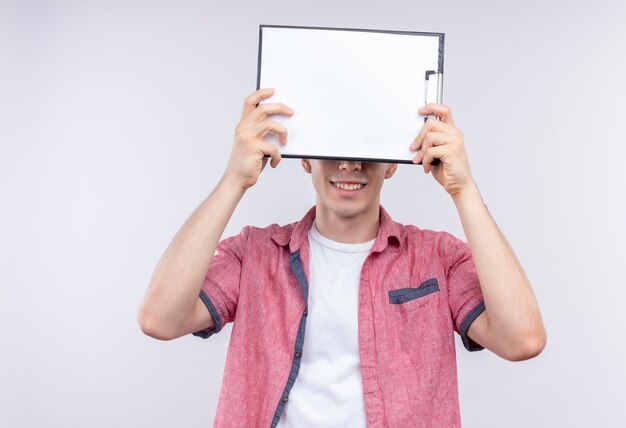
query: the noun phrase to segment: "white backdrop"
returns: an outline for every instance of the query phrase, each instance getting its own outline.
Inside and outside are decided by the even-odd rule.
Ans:
[[[626,206],[625,191],[626,58],[624,54],[626,5],[617,1],[574,2],[400,1],[133,1],[1,1],[0,6],[0,427],[210,427],[214,418],[231,326],[208,340],[190,336],[166,343],[142,335],[135,316],[157,261],[180,226],[217,183],[225,167],[244,98],[255,89],[259,24],[366,28],[446,33],[444,98],[464,134],[472,172],[492,215],[514,248],[533,285],[548,333],[548,345],[538,359],[511,363],[489,352],[467,353],[457,338],[461,409],[464,427],[625,427],[626,344],[624,330]],[[245,195],[223,236],[238,233],[244,225],[285,224],[299,219],[314,202],[314,188],[296,160],[284,159],[276,170],[267,167],[258,184]],[[421,167],[405,165],[383,187],[382,203],[396,220],[465,237],[453,203],[431,175],[424,175]]]

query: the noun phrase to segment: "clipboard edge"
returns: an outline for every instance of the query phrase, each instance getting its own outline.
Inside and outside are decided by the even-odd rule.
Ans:
[[[391,163],[413,164],[412,160],[404,159],[396,159],[374,158],[343,157],[326,156],[316,155],[305,155],[285,154],[281,154],[281,158],[304,159],[334,160],[344,160],[351,161],[368,162]],[[268,154],[263,157],[270,157]]]

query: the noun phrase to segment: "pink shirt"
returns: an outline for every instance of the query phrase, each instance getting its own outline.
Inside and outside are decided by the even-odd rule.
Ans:
[[[396,223],[380,206],[380,225],[375,242],[362,267],[358,301],[358,339],[364,398],[368,427],[461,427],[458,393],[454,331],[460,334],[464,346],[471,352],[484,349],[467,336],[468,327],[485,308],[475,268],[468,245],[448,233],[421,229]],[[215,328],[192,333],[204,339],[220,331],[226,323],[234,321],[214,427],[276,427],[298,373],[306,328],[309,266],[309,246],[307,233],[315,216],[315,206],[300,221],[284,226],[274,224],[264,228],[245,226],[239,234],[220,241],[199,295],[215,320]]]

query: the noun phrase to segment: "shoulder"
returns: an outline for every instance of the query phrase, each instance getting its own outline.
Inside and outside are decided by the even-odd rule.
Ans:
[[[294,222],[284,225],[280,225],[275,223],[262,228],[258,227],[251,227],[251,233],[256,240],[274,244],[275,245],[284,246],[288,244],[291,238],[293,232],[298,222]]]
[[[441,269],[442,274],[447,277],[455,266],[460,266],[466,262],[471,261],[472,257],[469,246],[467,243],[448,232],[428,229],[423,229],[413,225],[402,225],[400,240],[403,251],[403,257],[408,257],[411,263],[430,271],[434,269]]]
[[[398,227],[399,235],[400,240],[414,246],[416,245],[423,246],[444,248],[455,247],[466,243],[449,232],[429,229],[423,229],[414,225],[407,225],[396,223]]]
[[[466,257],[471,253],[468,244],[461,239],[446,231],[442,231],[429,229],[423,229],[414,225],[404,225],[397,222],[397,229],[401,246],[407,251],[414,254],[422,256],[426,256],[430,259],[438,259],[448,265],[453,264],[460,259]]]
[[[306,234],[315,216],[315,205],[308,210],[302,219],[286,224],[282,225],[274,223],[264,227],[260,227],[249,225],[242,228],[236,239],[240,244],[245,246],[244,251],[249,251],[268,250],[275,249],[289,245],[296,248],[303,239],[306,239]]]
[[[238,234],[228,237],[223,241],[232,240],[236,240],[240,245],[244,245],[248,249],[253,248],[258,249],[259,247],[272,246],[283,246],[289,243],[293,231],[298,222],[288,223],[290,224],[280,225],[275,223],[262,227],[247,225],[242,228]]]
[[[410,249],[421,248],[439,248],[444,249],[457,246],[463,242],[448,232],[429,229],[424,229],[412,224],[404,224],[394,220],[390,214],[381,206],[380,208],[381,216],[381,226],[383,236],[394,236],[398,238],[401,244],[406,244]]]

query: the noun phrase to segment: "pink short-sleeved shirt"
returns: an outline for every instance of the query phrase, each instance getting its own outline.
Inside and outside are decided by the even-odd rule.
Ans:
[[[437,232],[395,222],[380,205],[380,224],[375,242],[362,267],[358,295],[358,341],[364,400],[368,427],[461,427],[458,393],[454,331],[459,334],[466,349],[473,351],[485,349],[467,336],[468,327],[485,308],[475,268],[468,245],[447,232]],[[284,226],[274,224],[264,228],[245,226],[238,235],[226,238],[219,243],[200,294],[215,322],[215,327],[192,334],[205,338],[220,331],[226,323],[234,321],[214,427],[276,427],[298,373],[306,329],[309,264],[309,246],[307,233],[315,217],[315,206],[300,221]]]

